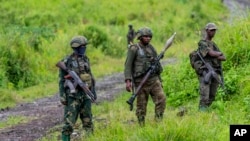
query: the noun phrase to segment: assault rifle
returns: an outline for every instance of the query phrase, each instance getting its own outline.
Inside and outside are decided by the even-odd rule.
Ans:
[[[145,82],[147,81],[151,74],[153,74],[155,71],[157,63],[159,63],[160,59],[162,59],[164,55],[164,54],[169,47],[171,46],[176,34],[176,31],[166,42],[165,46],[163,50],[157,57],[155,60],[154,64],[153,62],[152,64],[148,70],[146,74],[143,78],[136,90],[134,91],[132,95],[129,99],[130,100],[125,101],[130,105],[130,111],[134,110],[133,109],[133,103],[135,99]]]
[[[223,90],[224,90],[224,80],[223,76],[222,67],[220,68],[221,74],[221,78],[223,79],[220,79],[218,75],[214,70],[210,64],[204,60],[202,56],[201,56],[199,51],[197,51],[197,53],[200,58],[205,65],[205,66],[208,70],[208,73],[206,74],[205,75],[204,81],[207,85],[211,79],[212,78],[213,78],[221,85]]]
[[[75,71],[69,70],[67,69],[64,63],[60,61],[60,62],[57,63],[56,66],[67,72],[68,72],[69,75],[73,78],[74,82],[75,83],[77,83],[75,84],[81,87],[81,88],[85,93],[88,98],[93,102],[95,102],[95,97],[94,95],[89,89],[86,85],[79,77],[76,73]]]

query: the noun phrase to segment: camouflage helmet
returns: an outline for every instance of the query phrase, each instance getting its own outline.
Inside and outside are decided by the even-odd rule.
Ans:
[[[207,23],[205,27],[206,30],[213,30],[213,29],[217,30],[218,29],[216,25],[214,24],[216,23]]]
[[[88,43],[86,38],[83,36],[76,36],[72,38],[70,42],[70,46],[73,48],[79,47],[79,46],[83,45],[87,45],[87,43]]]
[[[151,36],[152,38],[153,34],[150,28],[146,27],[143,27],[139,29],[137,33],[137,39],[138,39],[143,36]]]

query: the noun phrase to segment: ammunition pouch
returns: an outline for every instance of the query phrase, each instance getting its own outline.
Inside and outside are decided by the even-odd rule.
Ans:
[[[91,87],[92,83],[92,76],[90,74],[86,73],[82,74],[80,74],[80,77],[83,82],[89,87]]]
[[[149,62],[137,62],[135,66],[134,73],[133,72],[133,77],[136,78],[143,77],[146,73],[150,67],[151,63]]]

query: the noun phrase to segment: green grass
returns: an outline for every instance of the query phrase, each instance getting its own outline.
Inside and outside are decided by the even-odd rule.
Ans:
[[[82,1],[78,0],[64,1],[57,0],[53,1],[44,0],[38,3],[32,0],[23,1],[17,0],[15,1],[3,1],[0,6],[5,12],[0,13],[1,20],[0,31],[1,35],[0,42],[0,90],[1,94],[0,103],[0,108],[13,107],[17,103],[31,101],[35,99],[55,94],[58,90],[58,70],[54,65],[61,59],[71,52],[69,45],[70,39],[77,34],[86,34],[90,42],[88,46],[87,53],[90,59],[94,75],[98,78],[116,72],[122,72],[126,54],[126,34],[128,29],[127,24],[133,24],[136,30],[143,26],[149,26],[153,31],[152,43],[159,53],[167,40],[175,32],[177,32],[175,41],[171,48],[165,53],[165,58],[172,57],[179,59],[175,64],[166,66],[162,75],[164,90],[168,98],[166,111],[164,120],[160,124],[154,121],[153,103],[149,102],[145,128],[140,128],[137,123],[135,113],[128,110],[128,105],[124,102],[129,98],[128,93],[124,94],[113,102],[105,102],[99,105],[94,105],[93,109],[95,128],[95,135],[82,140],[94,141],[99,140],[107,141],[118,140],[124,141],[128,140],[143,141],[147,140],[200,141],[222,141],[229,140],[229,124],[250,124],[249,110],[250,104],[249,99],[250,85],[249,70],[249,43],[249,17],[244,20],[238,20],[231,24],[225,23],[229,13],[219,0],[202,1],[198,0],[178,0],[174,1],[168,0],[160,2],[152,0],[145,1],[123,0],[108,1],[90,0]],[[223,65],[224,69],[225,85],[229,93],[226,95],[220,90],[208,113],[201,113],[197,111],[198,99],[199,95],[197,90],[198,82],[193,70],[191,69],[188,58],[189,52],[197,48],[197,43],[201,36],[201,31],[205,24],[212,21],[216,23],[219,29],[214,39],[228,59]],[[179,106],[184,106],[188,108],[188,114],[181,118],[176,116]],[[57,140],[60,130],[52,131],[42,140]],[[23,119],[6,119],[8,124],[0,123],[2,128],[17,124]]]
[[[195,140],[200,141],[222,141],[229,140],[229,124],[249,124],[249,119],[247,122],[245,116],[246,112],[239,110],[243,108],[233,101],[229,101],[223,105],[225,111],[223,111],[214,104],[209,112],[198,112],[198,99],[192,100],[188,103],[184,105],[187,109],[188,112],[182,117],[177,116],[178,108],[174,108],[167,104],[167,107],[165,113],[164,118],[162,122],[156,122],[154,119],[154,105],[151,99],[149,99],[148,109],[146,119],[146,123],[145,127],[140,127],[137,122],[135,111],[129,111],[129,107],[126,103],[130,95],[126,92],[119,96],[115,101],[111,102],[105,102],[101,104],[97,105],[93,105],[93,110],[95,130],[93,135],[89,137],[84,137],[84,135],[82,140],[91,141],[111,141],[115,140],[120,141],[128,141],[132,140],[137,141],[151,141],[155,140],[164,141],[191,141]],[[60,131],[56,131],[43,138],[44,141],[49,140],[55,139],[60,136]],[[235,100],[239,99],[235,95]],[[78,125],[80,125],[80,121],[78,120]]]
[[[0,122],[0,129],[11,127],[19,124],[28,122],[28,121],[32,119],[30,117],[18,116],[11,116],[9,117],[8,118],[8,119],[1,121]]]

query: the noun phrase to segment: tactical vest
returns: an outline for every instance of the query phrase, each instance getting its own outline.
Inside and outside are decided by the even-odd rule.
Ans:
[[[133,71],[133,76],[134,78],[143,77],[145,74],[149,69],[151,65],[153,59],[157,57],[157,54],[155,49],[150,44],[146,47],[141,47],[138,43],[134,45],[137,49],[135,58],[132,71]],[[160,74],[162,71],[162,66],[158,63],[157,67],[156,65],[156,69],[155,73],[157,74]]]
[[[67,68],[71,70],[76,72],[83,82],[84,82],[89,86],[93,85],[92,84],[91,81],[92,83],[92,76],[91,76],[89,60],[87,57],[88,56],[78,57],[73,57],[72,55],[67,58],[65,63]]]

